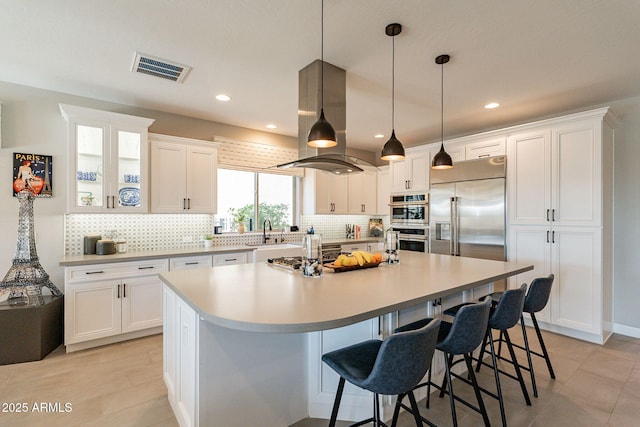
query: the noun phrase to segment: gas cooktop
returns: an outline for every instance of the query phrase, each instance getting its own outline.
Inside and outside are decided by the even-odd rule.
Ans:
[[[278,267],[283,268],[290,270],[297,270],[301,267],[302,261],[302,256],[291,256],[289,257],[280,257],[267,259],[267,263]],[[340,253],[327,253],[323,255],[323,264],[332,263],[337,257]]]

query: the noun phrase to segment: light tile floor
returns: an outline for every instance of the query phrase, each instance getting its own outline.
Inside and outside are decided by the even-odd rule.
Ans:
[[[168,402],[162,376],[162,337],[157,335],[123,343],[67,354],[60,347],[42,361],[0,366],[0,426],[177,426]],[[550,333],[544,333],[557,378],[550,380],[543,360],[536,360],[539,395],[530,408],[526,406],[516,382],[508,379],[501,381],[507,397],[506,407],[509,426],[640,426],[640,340],[614,335],[604,347]],[[431,409],[424,409],[424,402],[419,402],[423,415],[440,426],[451,426],[448,400],[433,395]],[[459,426],[482,425],[480,415],[458,404]],[[493,399],[485,398],[492,424],[500,425],[498,404]],[[318,427],[327,425],[327,420],[305,419],[294,427]],[[489,388],[494,384],[490,369],[482,368],[479,380]],[[403,427],[415,425],[412,418],[403,412],[399,425]],[[472,399],[474,395],[460,386],[461,394]],[[512,333],[515,342],[521,340],[516,327]]]

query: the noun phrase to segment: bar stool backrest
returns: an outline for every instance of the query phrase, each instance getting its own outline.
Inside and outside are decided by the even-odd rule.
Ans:
[[[491,304],[491,298],[489,295],[481,302],[473,304],[465,305],[459,310],[455,317],[448,334],[437,346],[438,349],[450,354],[465,354],[471,352],[481,344],[486,332]]]
[[[554,275],[552,274],[544,278],[537,278],[532,281],[525,299],[524,307],[523,311],[527,313],[535,313],[541,311],[547,305],[549,298],[551,289],[554,279]]]
[[[379,394],[390,395],[396,395],[411,390],[422,380],[430,366],[435,349],[440,325],[440,319],[434,319],[422,328],[410,331],[395,333],[384,340],[381,346],[372,370],[368,377],[358,385],[363,388]]]
[[[489,320],[489,327],[496,330],[505,330],[509,329],[518,323],[522,314],[527,286],[525,282],[520,288],[505,291],[502,295],[498,303]]]

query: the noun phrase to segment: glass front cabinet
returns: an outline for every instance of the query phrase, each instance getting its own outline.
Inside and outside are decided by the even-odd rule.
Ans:
[[[68,212],[83,212],[87,213],[106,212],[148,212],[148,157],[147,140],[148,128],[155,120],[146,118],[68,105],[60,104],[60,109],[68,124],[68,152],[69,156],[68,177]]]

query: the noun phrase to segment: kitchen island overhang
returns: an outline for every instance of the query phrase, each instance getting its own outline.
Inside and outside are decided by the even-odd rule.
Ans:
[[[401,264],[339,273],[327,272],[319,278],[303,278],[300,273],[280,269],[264,263],[240,265],[161,273],[161,279],[205,320],[215,325],[242,331],[269,333],[301,333],[337,328],[444,297],[519,274],[533,269],[532,265],[423,253],[403,252]]]
[[[401,264],[341,273],[326,272],[321,278],[303,278],[300,273],[282,270],[264,263],[239,265],[163,273],[161,277],[166,285],[164,295],[164,340],[165,378],[169,400],[180,425],[214,425],[237,426],[262,425],[287,426],[309,416],[309,375],[316,375],[311,367],[310,333],[346,326],[477,287],[534,269],[531,265],[410,252],[402,252]]]

